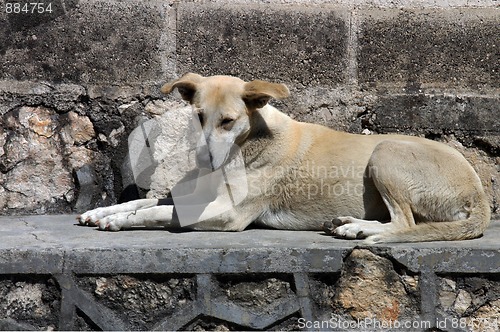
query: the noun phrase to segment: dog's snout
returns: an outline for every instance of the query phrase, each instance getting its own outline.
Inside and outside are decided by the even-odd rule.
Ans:
[[[198,167],[203,168],[212,168],[213,161],[213,157],[210,152],[207,145],[204,146],[200,147],[197,150],[196,158],[197,164]]]

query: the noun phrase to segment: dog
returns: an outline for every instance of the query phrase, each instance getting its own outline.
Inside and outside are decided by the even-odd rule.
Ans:
[[[323,230],[339,238],[350,239],[363,239],[368,244],[399,242],[443,241],[462,240],[480,237],[490,222],[490,206],[480,180],[473,168],[459,152],[442,143],[418,137],[399,135],[360,135],[337,131],[317,124],[298,122],[267,103],[272,99],[283,99],[290,95],[289,89],[283,84],[257,80],[247,82],[232,76],[205,76],[189,73],[161,87],[161,92],[168,94],[177,89],[183,99],[190,103],[199,118],[203,135],[206,140],[205,153],[198,156],[201,162],[210,164],[212,170],[221,169],[231,159],[233,146],[239,147],[244,164],[247,190],[243,199],[229,209],[222,208],[229,192],[239,190],[238,185],[222,181],[216,185],[215,196],[205,205],[198,221],[187,226],[191,229],[213,231],[242,231],[252,223],[282,230]],[[107,207],[101,207],[82,214],[77,218],[81,225],[97,226],[102,230],[116,231],[134,226],[164,226],[168,228],[180,227],[176,221],[175,202],[156,199],[141,199]]]

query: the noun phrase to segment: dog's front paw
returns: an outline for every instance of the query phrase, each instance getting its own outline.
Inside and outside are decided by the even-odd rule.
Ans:
[[[350,217],[338,217],[324,223],[323,225],[323,229],[326,234],[331,235],[337,236],[336,229],[341,226],[352,223],[354,218]]]
[[[103,218],[98,221],[98,226],[100,230],[113,231],[119,231],[124,228],[127,227],[128,222],[129,222],[128,218],[131,214],[127,212],[128,213],[117,213]]]
[[[96,226],[98,223],[100,218],[104,217],[106,215],[105,210],[106,208],[102,207],[101,208],[97,208],[93,210],[88,211],[78,216],[77,215],[77,220],[81,225]]]

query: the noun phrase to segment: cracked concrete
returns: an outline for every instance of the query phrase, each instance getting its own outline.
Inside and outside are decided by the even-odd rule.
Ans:
[[[22,263],[25,269],[37,273],[52,267],[54,273],[62,273],[63,260],[66,268],[76,272],[87,273],[98,271],[104,273],[117,273],[124,270],[133,270],[138,273],[149,272],[204,273],[246,271],[261,272],[273,270],[287,272],[310,270],[317,272],[333,271],[339,269],[345,255],[355,247],[360,246],[361,242],[335,239],[316,232],[301,232],[253,229],[238,233],[202,232],[171,232],[160,229],[147,229],[139,228],[118,233],[102,232],[95,229],[76,225],[73,215],[1,217],[0,271],[7,272]],[[397,244],[389,246],[375,246],[373,250],[393,257],[412,271],[420,271],[425,264],[429,270],[492,273],[500,273],[500,221],[494,221],[482,238],[470,241]]]

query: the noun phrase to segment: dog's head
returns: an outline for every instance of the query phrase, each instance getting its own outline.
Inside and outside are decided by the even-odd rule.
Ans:
[[[168,94],[176,88],[184,100],[188,101],[193,106],[202,129],[206,143],[197,150],[197,161],[203,165],[210,164],[213,169],[218,168],[224,164],[230,155],[233,147],[242,143],[250,133],[251,127],[250,119],[253,113],[264,107],[271,98],[281,99],[289,96],[289,90],[285,85],[258,80],[247,82],[235,77],[227,76],[216,76],[204,77],[197,74],[189,73],[180,78],[164,85],[161,89],[162,92]]]

